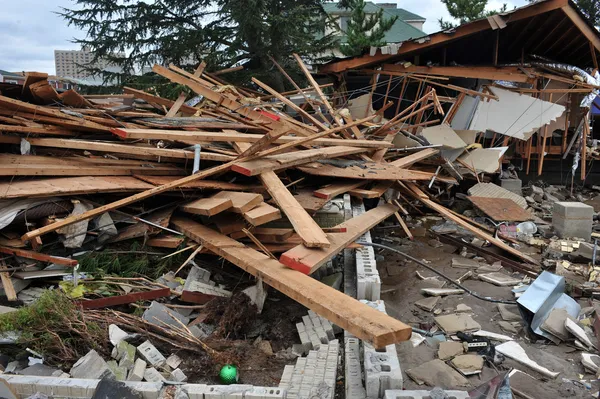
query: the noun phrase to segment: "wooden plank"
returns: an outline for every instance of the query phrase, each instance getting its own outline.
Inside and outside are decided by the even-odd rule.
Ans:
[[[329,248],[325,249],[306,248],[304,245],[300,245],[281,255],[280,262],[285,265],[306,274],[311,274],[341,251],[350,243],[354,241],[383,220],[397,212],[398,207],[392,204],[386,204],[372,209],[357,217],[350,219],[339,226],[348,228],[345,233],[335,233],[326,234],[331,244]]]
[[[83,213],[84,214],[70,216],[62,220],[26,233],[20,238],[24,241],[29,241],[34,238],[63,227],[70,225],[79,221],[89,219],[108,211],[114,210],[138,201],[170,190],[194,181],[199,180],[229,170],[231,163],[227,163],[208,169],[201,171],[200,172],[145,191],[102,206]]]
[[[447,219],[456,223],[466,229],[470,231],[479,238],[486,240],[498,247],[527,262],[532,264],[539,265],[539,262],[534,259],[511,247],[500,240],[485,232],[475,227],[461,218],[456,216],[443,206],[434,202],[421,190],[413,183],[409,182],[404,182],[405,186],[409,189],[408,192],[414,197],[430,208],[438,212]]]
[[[262,279],[264,283],[274,288],[357,337],[371,343],[378,348],[400,341],[409,339],[412,333],[411,328],[403,323],[356,300],[308,276],[286,267],[277,261],[234,240],[193,221],[175,217],[173,224],[190,238],[200,243],[218,255],[223,257],[247,272]]]
[[[232,166],[232,170],[246,176],[254,176],[267,171],[275,171],[288,168],[294,166],[300,165],[322,159],[326,159],[367,152],[369,150],[365,148],[361,148],[342,146],[335,146],[318,149],[305,150],[273,155],[249,161],[236,163]]]
[[[251,210],[243,213],[243,217],[253,226],[258,226],[281,218],[281,214],[280,210],[266,203],[263,203]]]
[[[429,180],[433,177],[433,173],[405,169],[401,169],[389,164],[368,163],[358,166],[354,165],[343,168],[330,165],[312,164],[296,167],[303,172],[312,175],[354,179],[377,180]],[[443,181],[451,183],[455,183],[454,178],[436,177],[436,180]]]
[[[0,272],[0,277],[4,291],[4,292],[6,296],[9,301],[15,301],[18,299],[17,296],[15,289],[10,276],[8,272]]]
[[[357,181],[353,180],[351,181],[346,181],[337,183],[333,183],[318,189],[313,192],[314,196],[328,200],[330,200],[335,197],[339,195],[347,192],[369,183],[365,181]]]
[[[190,143],[223,142],[245,142],[250,143],[257,142],[264,135],[258,134],[249,134],[232,131],[222,132],[190,131],[167,130],[155,129],[129,129],[115,128],[110,131],[121,138],[163,140],[182,141]],[[370,148],[390,148],[394,145],[388,142],[371,140],[353,140],[329,138],[318,138],[313,141],[313,145],[326,146],[346,146]],[[288,136],[280,136],[273,142],[277,144],[294,143],[303,139],[302,137]]]
[[[149,165],[147,162],[136,165],[112,165],[86,164],[78,162],[51,164],[27,159],[35,156],[18,156],[24,158],[16,162],[12,161],[10,156],[5,156],[3,153],[0,157],[0,176],[121,176],[137,174],[170,175],[182,175],[185,171],[181,169],[170,166],[165,166],[158,164]]]
[[[210,198],[202,198],[180,206],[180,209],[188,213],[197,214],[207,216],[213,216],[230,208],[234,205],[230,198],[208,197]]]
[[[221,213],[211,218],[210,221],[216,226],[220,233],[228,235],[234,233],[242,231],[246,226],[245,220],[237,215],[229,213]]]
[[[385,64],[382,71],[378,71],[379,73],[386,74],[389,72],[397,72],[398,74],[389,74],[393,76],[418,73],[424,75],[431,75],[449,77],[472,78],[477,79],[502,80],[525,83],[529,81],[530,78],[522,72],[520,68],[516,67],[500,67],[502,68],[479,66],[474,67],[464,66],[452,66],[448,67],[442,66],[418,66],[412,65],[405,67],[401,64]]]
[[[211,197],[214,199],[226,200],[230,200],[232,204],[230,209],[232,212],[242,214],[249,211],[262,203],[264,199],[260,194],[241,192],[226,191],[222,191]]]
[[[23,257],[24,258],[37,260],[50,263],[53,263],[66,266],[73,267],[78,264],[78,260],[54,256],[49,255],[32,251],[22,249],[18,249],[0,246],[0,252],[6,254]]]
[[[0,182],[0,199],[17,198],[30,198],[99,193],[133,192],[142,191],[155,187],[134,177],[118,177],[86,176],[84,177],[52,178],[44,179]]]
[[[295,193],[294,197],[301,207],[311,214],[315,213],[323,207],[328,201],[327,199],[319,198],[313,195],[313,190],[299,190],[299,192]]]
[[[153,157],[163,157],[179,159],[188,161],[194,159],[194,152],[192,151],[177,149],[169,149],[126,144],[120,144],[112,142],[108,142],[87,140],[65,139],[45,138],[38,138],[28,137],[27,140],[31,145],[44,147],[76,149],[92,151],[146,156]],[[204,150],[201,154],[201,159],[205,160],[226,162],[235,158],[227,155],[205,152]],[[21,139],[14,136],[0,136],[0,143],[19,144]]]
[[[37,72],[26,72],[25,75],[25,81],[22,88],[22,95],[26,95],[28,94],[30,85],[40,81],[44,81],[48,79],[48,75],[47,73]]]
[[[269,171],[260,174],[259,177],[262,183],[278,206],[286,215],[292,225],[307,247],[314,247],[325,248],[329,246],[329,242],[325,234],[318,225],[300,204],[274,172]],[[250,147],[245,143],[236,143],[236,149],[240,152]]]
[[[422,160],[430,157],[437,154],[439,151],[433,148],[428,148],[419,151],[407,156],[398,159],[389,163],[389,164],[399,168],[405,168],[410,166]]]
[[[163,297],[167,297],[171,295],[171,292],[169,288],[161,288],[159,289],[139,292],[118,296],[108,297],[90,300],[81,300],[79,303],[83,309],[97,309],[120,305],[131,304],[140,301],[147,301]]]
[[[7,132],[31,134],[51,135],[56,136],[74,136],[77,134],[67,129],[48,125],[36,127],[34,126],[26,126],[4,125],[0,125],[0,132]]]
[[[291,237],[294,233],[293,229],[277,228],[260,228],[260,227],[252,230],[253,235],[263,243],[282,243]],[[237,240],[238,239],[244,238],[247,236],[242,232],[231,233],[230,237]]]
[[[514,202],[513,200],[506,198],[493,198],[469,196],[467,198],[479,209],[495,221],[509,221],[520,222],[533,219],[533,215]]]
[[[249,185],[232,183],[212,180],[200,180],[186,183],[174,189],[181,190],[179,189],[196,190],[198,189],[215,190],[244,191],[252,191],[256,192],[265,190],[261,185]],[[167,176],[163,176],[135,175],[136,178],[148,183],[158,186],[170,183],[178,179],[177,177]]]
[[[379,198],[382,195],[377,191],[357,188],[349,191],[347,192],[352,196],[365,199]]]
[[[63,104],[71,107],[80,108],[86,108],[84,107],[94,108],[94,105],[90,102],[83,96],[74,90],[70,89],[58,95],[58,97],[62,102]]]
[[[185,92],[182,92],[177,99],[173,105],[169,110],[165,116],[166,117],[175,117],[184,103],[187,96]]]
[[[185,240],[185,237],[172,235],[163,235],[165,236],[151,237],[146,241],[146,245],[156,247],[174,249],[178,248]]]
[[[161,105],[168,108],[172,108],[175,102],[158,96],[152,95],[143,91],[135,89],[128,87],[124,87],[124,92],[132,95],[136,98],[142,99],[147,102],[156,104]],[[195,107],[190,107],[184,104],[180,108],[180,112],[181,112],[187,115],[194,115],[198,111]]]
[[[562,10],[567,16],[577,27],[589,41],[593,46],[596,50],[600,51],[600,36],[597,30],[592,28],[589,23],[586,22],[572,5],[568,4],[561,8]]]

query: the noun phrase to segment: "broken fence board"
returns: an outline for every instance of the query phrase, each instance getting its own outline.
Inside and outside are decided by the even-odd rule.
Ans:
[[[6,254],[37,260],[50,263],[73,267],[78,264],[78,260],[54,256],[27,250],[4,247],[0,247],[0,252]]]
[[[400,168],[389,164],[373,163],[367,163],[360,165],[356,165],[345,167],[339,167],[331,165],[325,165],[318,163],[296,167],[303,172],[312,175],[334,177],[353,179],[382,180],[431,180],[434,174],[427,172],[405,169]],[[456,183],[455,179],[451,178],[437,176],[435,180],[451,183]]]
[[[393,215],[398,209],[397,205],[387,204],[372,209],[357,217],[351,219],[338,226],[347,228],[346,233],[330,233],[327,236],[331,244],[330,248],[322,249],[307,248],[303,245],[300,245],[281,255],[280,261],[282,264],[306,274],[312,273],[346,247],[348,244],[353,242],[373,227],[388,217]]]
[[[338,291],[308,276],[286,267],[277,261],[236,241],[194,221],[178,218],[173,218],[173,225],[192,239],[256,277],[261,278],[263,282],[267,284],[349,332],[360,339],[370,342],[377,347],[381,347],[409,339],[412,332],[409,326]]]
[[[163,297],[167,297],[171,295],[171,291],[168,287],[159,289],[134,293],[123,295],[90,300],[83,300],[79,302],[83,309],[96,309],[114,306],[134,303],[140,301],[147,301]]]

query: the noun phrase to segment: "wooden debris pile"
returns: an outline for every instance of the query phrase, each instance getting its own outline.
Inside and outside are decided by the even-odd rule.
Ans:
[[[6,266],[0,274],[6,295],[15,299],[14,270],[34,270],[38,278],[46,262],[61,265],[63,273],[78,262],[69,258],[75,251],[139,238],[152,248],[194,249],[180,269],[186,266],[196,254],[209,251],[222,257],[358,337],[381,347],[411,337],[410,327],[308,276],[377,224],[392,216],[409,237],[413,237],[404,220],[417,200],[489,242],[530,263],[534,260],[431,199],[418,185],[435,185],[443,192],[455,183],[456,167],[437,156],[438,148],[415,136],[425,113],[445,114],[435,90],[430,87],[413,104],[386,121],[381,114],[392,104],[355,120],[343,106],[330,100],[299,58],[295,56],[311,87],[286,93],[304,98],[301,106],[254,78],[253,82],[263,92],[232,86],[200,67],[192,74],[171,64],[168,68],[157,65],[152,70],[170,81],[188,87],[197,96],[186,103],[185,92],[174,102],[133,88],[125,88],[124,94],[84,96],[71,90],[58,94],[48,83],[44,74],[29,73],[18,95],[0,96],[0,140],[3,150],[0,156],[0,197],[4,204],[0,218],[0,251],[17,257],[42,262]],[[357,198],[379,200],[381,204],[357,217],[323,228],[314,218],[328,201],[345,192]],[[192,290],[192,302],[201,303],[215,293]],[[417,145],[393,149],[395,138],[411,139]],[[167,293],[151,289],[135,300],[159,297]],[[391,198],[383,195],[392,187],[399,193]]]

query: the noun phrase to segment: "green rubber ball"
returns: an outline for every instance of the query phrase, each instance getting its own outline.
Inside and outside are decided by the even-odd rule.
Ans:
[[[239,378],[237,367],[233,365],[224,365],[220,371],[219,376],[222,383],[227,384],[232,384],[238,382]]]

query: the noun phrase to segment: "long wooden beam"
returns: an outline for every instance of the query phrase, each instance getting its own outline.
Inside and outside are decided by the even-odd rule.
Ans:
[[[406,68],[402,65],[390,64],[385,64],[379,73],[394,76],[391,72],[397,73],[401,76],[408,74],[419,73],[417,74],[428,75],[458,77],[495,80],[504,80],[524,83],[529,81],[530,79],[516,67],[487,67],[477,66],[473,67],[461,66],[446,67],[440,66],[435,66],[431,67],[425,66],[416,66],[412,65]]]
[[[399,210],[398,206],[391,204],[386,204],[372,209],[339,225],[347,229],[346,233],[336,233],[327,235],[331,244],[329,248],[324,249],[316,248],[307,248],[302,244],[282,254],[280,258],[280,262],[285,265],[306,274],[311,274],[341,251],[347,246],[373,227]]]
[[[171,149],[148,147],[108,142],[86,140],[43,138],[30,138],[26,139],[32,146],[59,148],[78,149],[83,150],[136,155],[173,158],[187,160],[194,160],[194,152],[180,149]],[[226,162],[232,160],[233,156],[213,153],[201,152],[201,159],[205,160]],[[0,143],[11,144],[20,144],[21,137],[11,136],[0,136]]]
[[[260,173],[259,177],[262,183],[281,210],[285,213],[297,234],[302,238],[302,242],[308,247],[325,248],[331,246],[326,235],[319,226],[290,192],[277,175],[272,171]],[[247,143],[236,143],[235,146],[239,153],[250,147]]]
[[[147,93],[146,92],[128,87],[124,87],[124,92],[132,95],[136,98],[142,99],[147,102],[156,104],[161,105],[167,108],[172,108],[176,101],[174,101],[157,96]],[[180,108],[180,112],[181,112],[187,115],[193,115],[199,110],[184,104]]]
[[[600,51],[600,35],[597,30],[592,28],[570,4],[563,7],[562,6],[562,10],[567,16],[570,19],[597,50]]]
[[[60,265],[72,267],[76,266],[79,262],[77,260],[54,256],[49,255],[32,251],[21,249],[12,248],[0,246],[0,252],[2,253],[40,261],[58,264]]]
[[[115,128],[110,131],[119,137],[133,139],[156,139],[191,142],[196,141],[199,143],[208,142],[243,142],[250,143],[257,142],[264,135],[241,133],[227,130],[223,132],[189,131],[168,130],[154,129],[127,129]],[[370,148],[392,148],[393,144],[385,141],[365,140],[353,140],[329,138],[318,138],[313,141],[313,145],[332,146],[336,145]],[[299,141],[304,141],[305,137],[287,136],[280,136],[273,143],[280,144],[291,143]]]
[[[188,219],[176,217],[171,219],[171,223],[180,231],[195,241],[249,273],[260,279],[265,283],[310,309],[359,338],[371,343],[376,347],[383,347],[398,342],[408,340],[411,335],[411,327],[348,296],[308,276],[288,268],[279,262],[239,242],[198,223]]]
[[[234,165],[231,170],[247,176],[254,176],[267,171],[274,171],[308,163],[316,160],[334,158],[349,155],[363,153],[369,149],[343,146],[328,147],[273,155],[249,161],[239,162]]]

